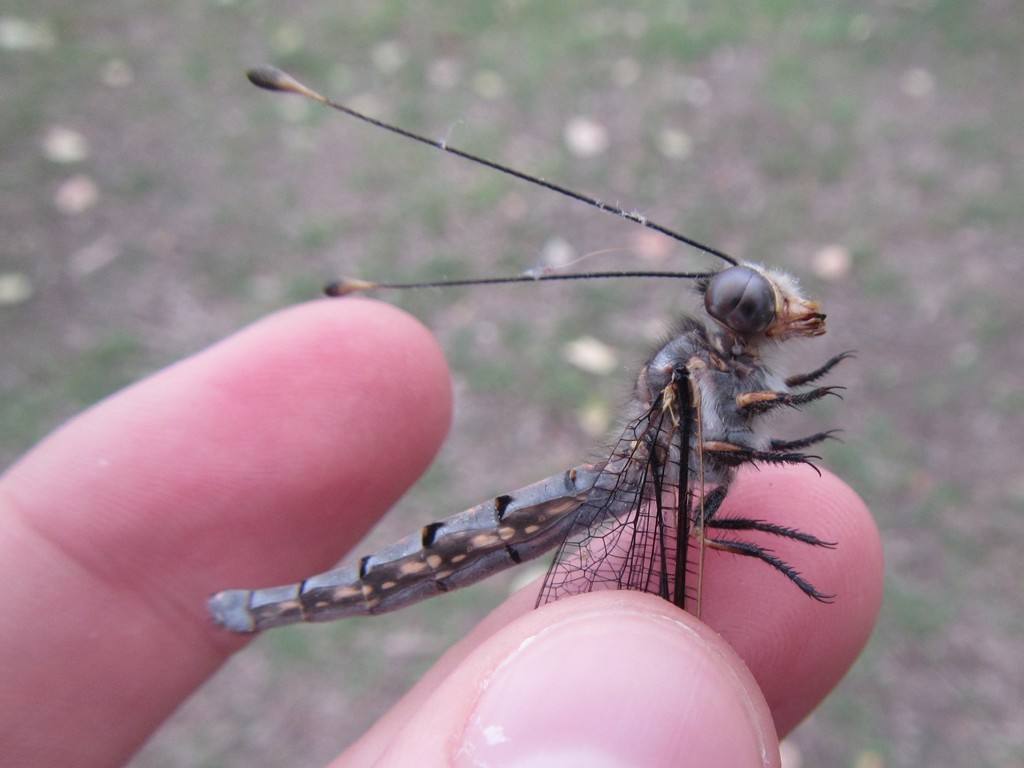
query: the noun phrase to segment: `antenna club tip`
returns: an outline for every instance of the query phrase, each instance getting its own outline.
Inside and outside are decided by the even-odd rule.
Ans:
[[[252,68],[247,71],[247,76],[251,83],[261,88],[272,91],[298,94],[328,105],[328,100],[303,84],[287,73],[272,65],[264,64]]]
[[[334,297],[342,297],[354,293],[372,290],[379,286],[375,283],[355,278],[343,278],[327,285],[324,289],[325,296]]]
[[[250,82],[258,87],[270,90],[281,90],[283,84],[291,78],[281,70],[269,64],[262,64],[247,70],[246,75]]]

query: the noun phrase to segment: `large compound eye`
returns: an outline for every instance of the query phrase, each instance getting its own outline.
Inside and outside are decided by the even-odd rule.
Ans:
[[[748,335],[763,332],[775,319],[775,297],[773,288],[766,277],[750,267],[736,266],[722,271],[712,278],[705,294],[705,306],[710,316],[740,335]]]

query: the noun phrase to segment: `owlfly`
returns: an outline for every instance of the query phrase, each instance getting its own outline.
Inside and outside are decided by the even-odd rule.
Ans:
[[[738,260],[630,212],[362,114],[324,97],[274,67],[264,66],[248,72],[249,80],[265,89],[298,94],[369,123],[627,219],[706,252],[726,265],[719,270],[695,273],[631,272],[554,273],[420,284],[388,284],[344,279],[326,288],[333,297],[375,289],[601,278],[663,277],[691,280],[711,322],[687,317],[641,369],[622,433],[604,462],[581,465],[442,520],[352,564],[283,587],[226,590],[211,596],[208,605],[214,621],[233,632],[247,633],[293,623],[388,612],[474,582],[555,549],[556,553],[537,599],[537,605],[604,587],[650,592],[699,615],[704,554],[710,548],[760,560],[813,599],[826,603],[831,599],[768,548],[743,538],[750,531],[827,549],[836,546],[809,533],[763,520],[718,515],[738,467],[747,463],[808,464],[817,458],[802,451],[833,436],[830,430],[794,440],[774,440],[762,429],[764,416],[782,407],[798,407],[837,393],[838,386],[812,386],[852,353],[842,352],[808,373],[784,375],[777,368],[775,352],[786,340],[825,334],[825,318],[817,302],[803,298],[796,281],[786,273]]]

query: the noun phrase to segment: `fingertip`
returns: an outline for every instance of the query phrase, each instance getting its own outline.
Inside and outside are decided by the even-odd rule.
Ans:
[[[777,765],[778,747],[771,716],[753,678],[733,651],[713,631],[654,596],[603,591],[556,603],[525,615],[482,643],[434,693],[396,737],[381,764],[403,764],[403,759],[437,750],[458,765],[526,765],[544,759],[548,765],[658,765],[729,766]]]
[[[780,736],[788,733],[832,690],[860,654],[869,639],[881,606],[884,570],[880,535],[868,508],[846,483],[824,469],[820,475],[801,466],[741,472],[719,514],[760,519],[805,531],[836,546],[828,548],[768,536],[752,537],[799,571],[817,590],[832,596],[827,604],[809,598],[778,572],[754,558],[715,552],[706,564],[703,619],[727,640],[749,665],[770,704]]]
[[[294,579],[332,564],[356,542],[426,469],[445,437],[451,418],[451,385],[446,361],[434,338],[418,320],[392,306],[365,298],[317,301],[277,313],[205,354],[225,353],[210,365],[212,379],[240,405],[225,431],[236,450],[246,447],[248,468],[228,483],[249,488],[250,505],[235,499],[211,534],[235,555],[237,585],[269,584],[280,578]]]
[[[740,473],[720,513],[750,517],[798,529],[825,542],[830,546],[815,546],[774,538],[766,538],[773,551],[795,567],[843,612],[855,611],[872,624],[881,604],[884,564],[880,534],[871,513],[863,501],[847,483],[826,469],[816,472],[804,467],[780,467]],[[798,605],[808,607],[816,604],[802,599],[802,595],[774,573],[757,568],[762,578],[757,579],[769,598],[772,593],[793,597]],[[748,558],[727,558],[736,566],[760,566]]]
[[[369,411],[382,416],[395,411],[433,443],[439,443],[448,429],[451,411],[451,384],[446,361],[435,339],[420,321],[392,305],[355,296],[344,300],[326,299],[292,307],[265,318],[185,363],[206,363],[209,376],[224,375],[223,387],[244,404],[258,406],[264,397],[282,411],[277,388],[287,388],[292,403],[301,404],[303,399],[322,399],[335,407],[323,410],[324,423],[344,429],[348,417]]]

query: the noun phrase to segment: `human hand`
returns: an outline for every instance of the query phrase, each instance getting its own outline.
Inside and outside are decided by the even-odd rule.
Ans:
[[[0,582],[5,585],[0,626],[0,754],[13,766],[122,764],[190,693],[247,641],[213,626],[204,612],[207,595],[227,585],[285,583],[330,566],[367,531],[427,466],[449,423],[449,386],[442,356],[422,326],[385,304],[350,300],[317,302],[282,312],[102,402],[51,435],[0,478]],[[848,488],[827,474],[766,469],[738,480],[723,513],[749,507],[773,522],[795,525],[841,543],[837,551],[798,550],[799,564],[812,580],[839,595],[834,606],[820,606],[740,557],[711,558],[706,568],[704,618],[730,645],[705,626],[653,596],[618,592],[586,595],[531,611],[535,593],[515,595],[461,642],[336,765],[450,765],[482,754],[496,765],[533,748],[549,755],[578,755],[592,766],[600,754],[641,764],[742,765],[778,764],[775,729],[784,734],[812,709],[851,664],[868,636],[880,603],[881,557],[876,532],[864,507]]]

